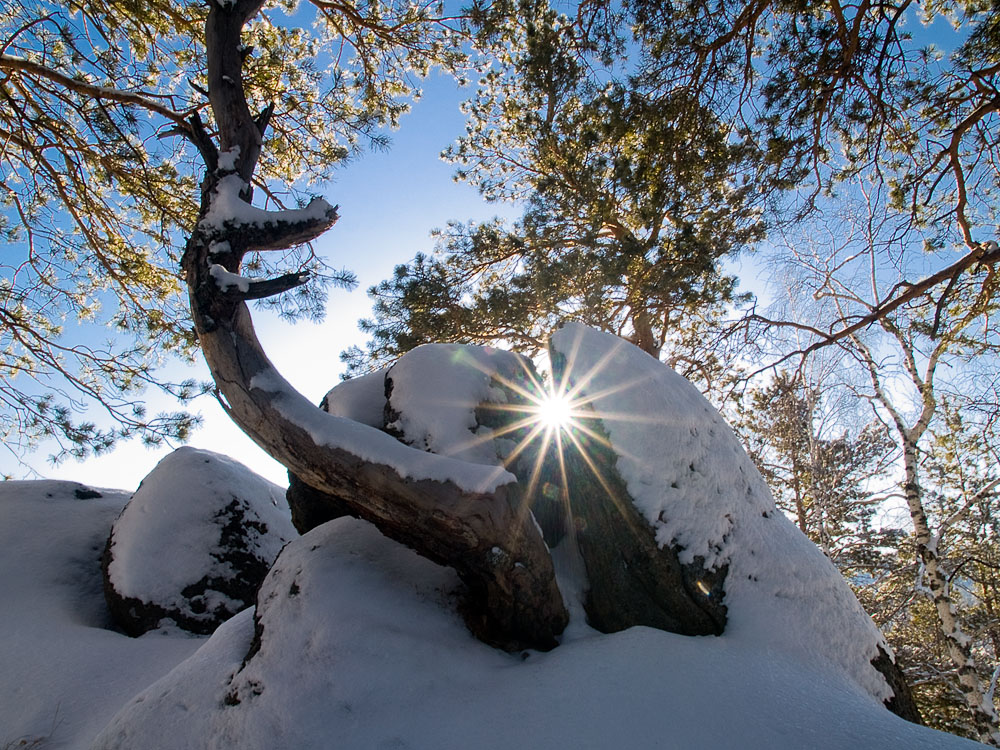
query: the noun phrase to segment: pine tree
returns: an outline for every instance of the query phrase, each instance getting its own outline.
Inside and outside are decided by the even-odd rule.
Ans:
[[[926,228],[931,248],[946,251],[862,318],[839,321],[815,347],[828,347],[924,294],[944,304],[959,279],[1000,262],[1000,247],[991,239],[1000,152],[993,137],[999,112],[1000,36],[994,14],[975,3],[920,6],[704,2],[577,3],[558,16],[545,2],[505,0],[476,12],[481,47],[500,63],[483,77],[479,93],[468,105],[470,130],[447,154],[459,164],[459,174],[493,200],[524,202],[526,209],[520,222],[449,227],[434,254],[397,269],[393,278],[371,289],[376,314],[361,327],[373,336],[365,348],[344,355],[354,372],[389,361],[414,343],[432,340],[492,341],[519,332],[511,341],[530,350],[557,319],[576,319],[628,336],[654,355],[676,345],[672,335],[717,303],[728,304],[735,290],[717,263],[758,239],[762,219],[772,229],[816,213],[847,179],[876,173],[891,191],[894,210]],[[949,21],[953,30],[948,54],[910,33],[914,24]],[[429,278],[445,279],[462,294],[443,298]],[[984,283],[979,294],[990,297],[996,285]]]
[[[185,437],[197,420],[188,413],[146,415],[141,390],[155,386],[186,400],[200,391],[197,383],[170,383],[156,370],[166,355],[193,356],[197,347],[178,270],[184,240],[196,221],[202,166],[191,142],[192,127],[213,133],[219,126],[209,105],[204,25],[211,4],[167,0],[58,3],[45,0],[4,2],[0,23],[0,232],[5,248],[0,264],[0,439],[19,455],[31,450],[42,439],[55,438],[58,453],[81,456],[110,448],[119,438],[140,434],[148,442]],[[435,7],[402,3],[312,3],[317,23],[296,23],[294,0],[272,3],[248,25],[244,47],[246,94],[264,131],[263,155],[253,183],[271,207],[294,206],[308,195],[309,187],[368,144],[385,142],[384,127],[396,125],[423,74],[433,65],[453,67],[462,60],[460,29]],[[313,273],[313,283],[267,303],[290,316],[323,314],[324,282],[351,283],[351,275],[326,267],[306,246],[290,251],[283,264]],[[65,319],[90,325],[106,343],[83,346],[64,335]],[[262,274],[278,265],[255,253],[247,259],[250,270]],[[91,407],[104,413],[98,424],[80,416]]]
[[[638,74],[655,63],[655,29],[629,39],[634,18],[625,11],[602,18],[601,29],[586,28],[539,1],[497,7],[479,17],[479,45],[493,63],[467,107],[468,131],[446,154],[459,168],[457,176],[477,187],[489,200],[522,202],[526,210],[518,222],[452,223],[440,236],[435,255],[419,257],[369,292],[375,301],[375,318],[362,324],[371,337],[367,352],[351,351],[346,357],[355,370],[387,361],[416,344],[433,340],[487,342],[503,340],[527,351],[539,350],[557,321],[571,319],[623,335],[654,356],[679,340],[678,332],[704,322],[736,297],[735,280],[722,271],[721,262],[756,241],[762,231],[755,198],[753,148],[688,90],[664,87],[662,80]]]
[[[896,448],[879,422],[872,422],[853,432],[835,421],[824,419],[822,389],[804,383],[801,376],[782,371],[767,385],[750,390],[738,405],[738,417],[734,424],[749,452],[768,483],[779,507],[816,543],[849,580],[863,585],[887,563],[886,551],[895,547],[902,533],[897,529],[875,528],[877,511],[885,496],[882,488]]]

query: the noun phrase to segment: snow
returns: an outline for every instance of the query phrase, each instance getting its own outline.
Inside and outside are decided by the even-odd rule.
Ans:
[[[400,416],[388,428],[400,434],[404,442],[434,453],[478,464],[497,465],[501,463],[493,442],[493,431],[476,423],[475,407],[484,402],[502,403],[505,399],[504,391],[490,385],[497,373],[518,371],[522,367],[519,355],[495,348],[452,344],[425,344],[407,353],[392,366],[388,375],[392,382],[390,408]]]
[[[517,481],[513,475],[499,467],[471,463],[429,453],[404,445],[391,436],[367,425],[327,413],[311,404],[293,389],[275,369],[271,368],[253,375],[249,387],[272,394],[271,404],[283,417],[303,429],[317,445],[343,450],[364,460],[388,466],[404,478],[453,483],[464,490],[473,493],[493,493],[500,486]]]
[[[385,400],[385,375],[388,368],[384,368],[375,372],[340,383],[328,392],[323,399],[324,408],[329,414],[350,420],[379,429],[383,428]]]
[[[880,702],[892,695],[884,679],[870,664],[879,647],[890,649],[833,564],[776,508],[766,485],[726,422],[691,383],[645,353],[617,337],[570,323],[552,335],[551,348],[567,360],[570,395],[585,402],[601,419],[618,460],[616,465],[637,508],[652,526],[659,545],[676,544],[682,546],[681,562],[702,558],[709,570],[729,565],[725,586],[728,621],[723,638],[743,646],[780,652],[821,671],[837,670]]]
[[[100,489],[101,498],[79,499],[76,491],[88,489],[70,481],[0,482],[0,724],[0,748],[24,738],[27,747],[36,738],[47,738],[45,747],[82,748],[108,722],[121,705],[195,651],[204,640],[178,631],[149,633],[135,640],[112,630],[103,597],[100,557],[113,521],[129,497],[126,492]]]
[[[109,566],[109,574],[119,594],[179,611],[192,618],[210,617],[220,603],[232,612],[234,603],[218,599],[209,603],[200,614],[191,610],[191,600],[181,592],[204,579],[229,579],[235,574],[221,553],[223,528],[227,521],[226,508],[236,500],[244,505],[244,517],[264,526],[245,523],[247,553],[270,564],[286,542],[298,535],[291,523],[284,497],[284,489],[260,477],[238,462],[215,452],[183,447],[164,457],[143,481],[114,526],[113,559]]]
[[[218,169],[222,172],[236,172],[236,164],[239,158],[241,151],[241,147],[237,145],[219,152],[218,161]]]
[[[245,293],[249,291],[251,281],[247,278],[229,271],[219,264],[211,264],[208,271],[222,292],[228,291],[231,287],[235,287],[241,292]],[[212,252],[217,252],[214,248]]]
[[[241,193],[247,189],[248,185],[238,174],[228,174],[219,180],[212,196],[209,209],[199,223],[199,228],[206,232],[223,229],[228,225],[250,226],[261,227],[282,224],[315,223],[327,220],[335,210],[328,202],[320,198],[314,198],[305,208],[270,211],[253,206],[241,197]],[[227,152],[226,156],[231,156],[231,152]]]
[[[903,721],[880,705],[884,687],[865,660],[880,637],[832,566],[772,505],[767,491],[725,424],[686,381],[618,339],[570,325],[557,334],[553,348],[567,356],[609,435],[629,491],[661,540],[730,567],[725,586],[730,621],[723,636],[686,637],[640,626],[606,636],[587,627],[577,597],[568,601],[573,618],[556,650],[510,654],[485,646],[470,634],[456,610],[459,582],[455,573],[420,557],[356,518],[337,519],[285,544],[261,587],[256,606],[231,617],[209,639],[166,628],[133,640],[113,630],[104,604],[99,557],[128,494],[100,489],[101,497],[68,482],[0,482],[0,748],[32,743],[71,750],[422,748],[438,750],[709,748],[713,750],[955,750],[982,746]],[[317,438],[421,476],[445,476],[478,483],[498,469],[417,451],[380,432],[383,373],[333,389],[326,399],[331,415],[291,396],[276,374],[264,373],[254,379]],[[403,408],[402,431],[444,450],[467,451],[468,411],[456,403],[488,393],[488,368],[504,366],[499,353],[438,347],[394,368],[394,396]],[[243,472],[227,475],[227,459],[210,453],[213,476],[198,474],[198,452],[181,450],[177,464],[160,465],[134,495],[145,524],[119,523],[122,541],[165,562],[159,572],[177,585],[192,571],[215,565],[175,522],[177,490],[257,485]],[[585,572],[572,546],[564,542],[552,552],[563,592],[580,590]],[[141,571],[140,556],[122,555],[120,575],[143,591],[163,583]],[[266,483],[257,488],[272,511],[280,489]],[[457,353],[477,364],[451,373],[446,365]]]
[[[286,547],[260,591],[261,648],[243,667],[243,659],[253,640],[254,624],[249,611],[230,620],[198,652],[125,706],[94,743],[93,750],[199,748],[430,748],[437,750],[504,750],[508,748],[643,749],[663,748],[859,750],[946,750],[979,745],[907,723],[878,706],[851,684],[765,649],[739,648],[724,638],[690,638],[641,627],[610,636],[587,631],[548,653],[505,654],[473,640],[449,604],[456,576],[388,540],[364,522],[344,517],[316,529]]]

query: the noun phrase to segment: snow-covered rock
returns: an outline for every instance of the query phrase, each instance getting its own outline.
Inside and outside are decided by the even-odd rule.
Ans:
[[[216,453],[183,447],[164,457],[146,477],[115,523],[104,556],[105,588],[109,606],[118,624],[132,636],[157,628],[166,618],[194,633],[207,634],[236,613],[254,603],[256,590],[283,545],[297,535],[284,507],[284,489],[268,482],[240,463]]]
[[[506,654],[474,640],[449,605],[457,577],[385,538],[365,522],[343,517],[320,527],[286,546],[262,587],[256,621],[248,610],[224,624],[199,651],[126,705],[92,745],[92,750],[177,750],[190,747],[249,750],[351,748],[424,748],[438,750],[487,750],[569,748],[577,750],[696,748],[755,750],[955,750],[982,746],[903,721],[879,706],[843,673],[819,670],[781,649],[737,638],[691,638],[642,627],[609,636],[585,629],[549,653]]]
[[[892,691],[872,665],[884,643],[832,565],[773,506],[766,488],[726,425],[690,384],[623,341],[570,325],[553,339],[554,364],[568,375],[579,421],[563,428],[562,447],[602,444],[606,454],[594,465],[578,462],[575,471],[614,474],[622,499],[641,522],[642,533],[681,563],[699,564],[714,575],[709,591],[725,599],[726,626],[717,637],[691,637],[639,625],[608,635],[586,625],[581,606],[588,582],[573,544],[587,528],[579,517],[552,556],[573,619],[554,651],[507,654],[475,640],[456,611],[462,588],[455,572],[420,557],[356,518],[337,518],[284,545],[259,589],[256,606],[234,615],[205,640],[169,626],[135,639],[113,632],[101,599],[99,549],[126,496],[63,483],[0,483],[0,746],[37,740],[65,748],[169,750],[192,748],[530,748],[691,747],[784,750],[972,748],[980,745],[905,722],[879,705]],[[399,451],[400,443],[384,434],[362,445],[375,456],[382,447],[412,471],[471,478],[508,458],[520,432],[490,432],[478,402],[513,405],[511,391],[498,387],[504,355],[487,352],[486,366],[448,368],[456,361],[484,363],[478,350],[431,348],[398,370],[389,390],[389,422],[406,441],[451,454],[428,466]],[[173,592],[189,587],[185,571],[228,570],[217,544],[231,500],[211,484],[232,462],[213,454],[182,450],[179,463],[154,470],[118,522],[113,539],[118,576],[151,591],[165,581]],[[355,427],[385,425],[384,374],[335,389],[314,428],[321,439],[349,444]],[[263,522],[277,529],[279,489],[269,485],[259,493]],[[252,532],[238,544],[258,552],[271,543]],[[242,466],[224,486],[253,483]],[[212,498],[202,504],[176,501],[207,489]],[[587,491],[605,491],[599,480]]]
[[[100,556],[114,520],[126,502],[130,493],[59,481],[0,481],[0,748],[47,747],[74,750],[85,746],[127,700],[195,651],[204,640],[179,632],[152,632],[134,639],[115,631],[103,597]]]
[[[765,482],[722,417],[690,383],[636,347],[613,336],[571,323],[552,336],[552,365],[578,417],[562,429],[562,459],[539,462],[543,434],[511,465],[537,514],[545,498],[544,485],[565,496],[573,521],[567,524],[588,572],[579,592],[563,589],[566,600],[579,599],[591,625],[607,633],[642,624],[684,634],[720,634],[749,638],[805,660],[819,670],[829,669],[845,674],[876,700],[914,717],[911,701],[890,658],[888,645],[830,561],[777,510]],[[371,425],[384,401],[385,428],[410,446],[473,463],[497,466],[519,449],[511,445],[531,432],[532,400],[539,390],[532,365],[513,353],[482,347],[431,344],[410,351],[387,371],[383,388],[375,376],[337,386],[325,399],[338,415],[357,415]],[[512,408],[497,420],[484,419],[484,405]],[[557,539],[558,523],[544,521],[547,539]],[[503,421],[529,423],[521,432],[504,430]]]
[[[407,444],[430,452],[474,463],[495,466],[502,463],[494,431],[480,421],[477,411],[482,404],[506,404],[509,396],[500,383],[522,383],[534,370],[530,362],[519,355],[495,348],[452,344],[425,344],[405,354],[388,371],[386,378],[388,403],[386,429]]]
[[[809,669],[849,680],[877,701],[888,701],[897,711],[908,698],[894,692],[873,661],[896,678],[886,642],[833,564],[776,508],[766,484],[724,420],[692,384],[638,348],[614,336],[571,323],[555,333],[550,344],[554,366],[577,409],[593,413],[600,422],[601,440],[615,455],[613,471],[623,481],[632,507],[621,512],[638,512],[664,555],[674,556],[683,565],[697,564],[714,576],[702,589],[707,598],[720,588],[727,615],[723,638],[746,648],[780,653]],[[580,530],[581,547],[599,547],[603,539],[586,539],[589,528]],[[570,491],[569,503],[575,512],[577,500]]]
[[[382,411],[385,429],[410,446],[475,464],[504,465],[516,474],[550,544],[557,544],[562,529],[573,530],[567,545],[580,551],[586,572],[576,591],[565,574],[563,592],[569,606],[586,612],[588,623],[606,633],[642,624],[686,635],[721,634],[748,638],[803,659],[818,670],[835,670],[906,717],[916,714],[883,638],[834,567],[775,507],[770,491],[724,420],[692,385],[658,361],[617,337],[571,323],[552,336],[552,365],[571,401],[576,420],[562,427],[561,438],[532,428],[533,401],[541,389],[531,364],[517,355],[491,348],[455,345],[424,345],[408,353],[385,372],[383,385],[378,374],[339,385],[324,400],[330,412],[375,426]],[[573,519],[550,517],[562,511],[566,501]],[[551,459],[556,444],[562,445],[559,460]],[[574,550],[564,550],[559,557],[573,559]],[[508,429],[523,421],[522,430]],[[547,434],[549,459],[544,459]]]
[[[510,447],[502,435],[495,435],[490,423],[497,421],[496,414],[481,414],[480,406],[492,404],[502,408],[512,395],[507,383],[522,390],[537,387],[538,377],[530,361],[520,355],[495,348],[452,344],[424,344],[405,354],[391,366],[366,375],[339,383],[324,396],[320,408],[329,414],[384,431],[406,445],[429,453],[479,465],[498,467],[495,473],[502,474],[503,457]],[[316,490],[292,473],[286,497],[296,528],[303,533],[327,521],[352,513],[351,508],[337,496]]]
[[[388,368],[384,368],[371,373],[338,383],[323,398],[320,407],[332,415],[352,420],[382,430],[385,423],[385,408],[386,404],[385,387],[385,376]]]

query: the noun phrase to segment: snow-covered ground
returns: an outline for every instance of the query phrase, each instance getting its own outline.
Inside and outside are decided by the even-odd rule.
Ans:
[[[454,575],[388,540],[360,521],[341,519],[314,530],[286,548],[266,583],[263,646],[245,670],[238,672],[254,636],[252,609],[237,615],[207,640],[170,628],[134,639],[111,630],[103,605],[98,555],[126,494],[102,490],[103,498],[76,499],[72,482],[12,482],[0,486],[0,747],[19,747],[18,740],[41,738],[40,747],[65,748],[331,748],[632,748],[903,749],[977,747],[973,743],[907,723],[888,712],[847,681],[813,671],[774,650],[737,648],[725,636],[688,638],[642,627],[606,636],[585,630],[550,653],[506,654],[474,641],[450,606]]]
[[[866,662],[879,638],[822,555],[802,542],[793,526],[772,515],[766,490],[747,470],[727,428],[687,383],[618,340],[570,326],[554,344],[577,369],[580,397],[602,417],[630,493],[664,545],[679,542],[729,566],[727,631],[721,636],[686,637],[638,626],[609,636],[588,628],[575,601],[567,602],[575,618],[554,651],[507,654],[473,639],[455,608],[459,583],[454,573],[417,556],[358,519],[338,519],[291,540],[279,554],[257,595],[257,605],[230,618],[209,637],[193,636],[170,625],[131,639],[114,628],[104,602],[100,556],[129,494],[61,482],[0,483],[0,749],[31,747],[157,750],[200,748],[425,748],[429,750],[496,748],[729,748],[752,749],[956,748],[980,745],[905,722],[880,705],[884,684]],[[162,575],[120,571],[137,597],[153,589],[161,599],[219,560],[204,556],[215,537],[194,538],[176,524],[217,494],[220,483],[177,460],[148,477],[128,520],[116,526],[115,544],[132,550],[128,565],[161,567]],[[457,413],[422,412],[415,402],[429,393],[412,385],[431,381],[439,394],[481,398],[491,354],[468,352],[481,366],[449,383],[446,368],[426,351],[398,369],[393,401],[404,436],[420,428],[423,443],[466,447],[440,430],[483,430]],[[354,419],[348,436],[379,422],[379,380],[374,378],[331,391],[323,441],[335,424]],[[244,495],[258,493],[267,507],[274,489],[220,458],[202,464]],[[417,469],[421,463],[396,442],[392,450]],[[489,440],[472,443],[479,461],[491,459],[480,450]],[[276,515],[267,525],[289,532]],[[564,550],[558,550],[557,565],[565,574]],[[364,440],[368,451],[384,437]]]
[[[52,747],[83,748],[126,701],[195,652],[204,641],[177,630],[151,632],[136,640],[114,631],[103,597],[100,558],[113,522],[130,495],[119,491],[99,489],[100,497],[87,497],[93,490],[67,481],[0,482],[0,748],[18,748],[18,741],[42,738]]]

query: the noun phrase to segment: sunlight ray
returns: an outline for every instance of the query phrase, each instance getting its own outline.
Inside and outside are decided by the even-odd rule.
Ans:
[[[504,437],[510,434],[530,427],[532,428],[538,424],[538,419],[533,415],[529,415],[522,418],[517,421],[499,428],[493,428],[493,437]]]
[[[619,459],[625,459],[631,461],[636,464],[640,464],[643,460],[631,453],[627,452],[620,447],[612,444],[608,438],[597,433],[584,431],[590,437],[598,444],[614,452]]]
[[[546,430],[545,425],[538,424],[537,420],[529,435],[519,441],[513,452],[504,459],[504,465],[507,466],[511,465],[535,439],[540,433]]]
[[[583,388],[590,384],[597,373],[595,371],[586,381],[582,380],[577,383],[569,394],[570,400],[576,403],[590,404],[601,399],[624,392],[635,387],[642,385],[648,380],[644,377],[637,377],[630,380],[606,387],[599,391],[593,392],[588,392],[583,398],[578,398],[575,394],[579,393]]]
[[[574,429],[585,434],[596,442],[610,449],[614,448],[608,438],[596,431],[588,427],[582,423],[574,423]],[[597,419],[592,414],[591,419]],[[574,439],[574,443],[579,442]],[[569,437],[573,438],[572,433]]]
[[[569,389],[565,389],[565,383],[569,378],[575,367],[575,357],[580,342],[575,342],[574,350],[567,357],[566,362],[567,366],[563,376],[563,382],[559,384],[559,390],[566,392],[571,400],[576,400],[579,393],[590,384],[595,377],[608,366],[618,354],[620,346],[613,346],[581,376],[576,377],[574,385]]]
[[[568,433],[569,438],[574,444],[579,454],[602,487],[607,495],[613,502],[617,511],[624,519],[628,520],[632,517],[626,511],[627,506],[625,501],[619,494],[614,491],[601,471],[584,447],[574,435]],[[634,505],[630,508],[635,511]]]
[[[537,451],[534,464],[527,488],[526,497],[533,497],[538,485],[538,483],[547,454],[549,445],[552,438],[552,432],[551,428],[547,428],[545,437],[543,438],[541,450]]]

